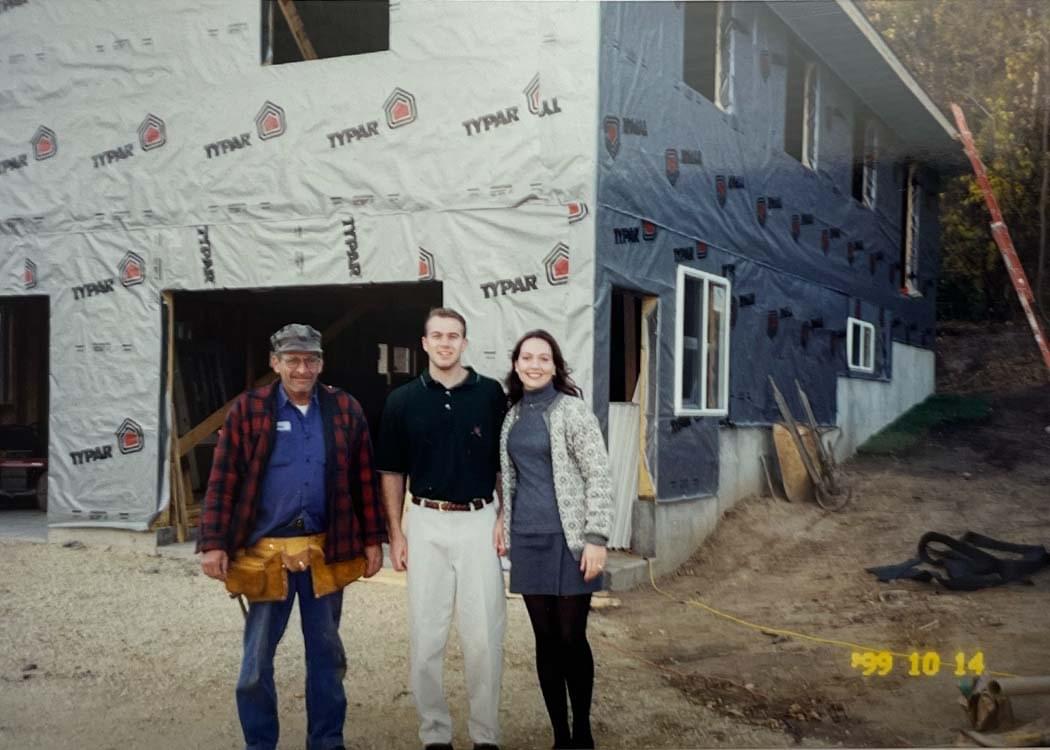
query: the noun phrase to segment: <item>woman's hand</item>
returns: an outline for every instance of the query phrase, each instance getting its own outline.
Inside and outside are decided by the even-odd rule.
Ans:
[[[500,557],[505,556],[507,551],[504,541],[503,528],[503,510],[501,509],[497,515],[493,531],[493,544],[495,549]]]
[[[588,543],[586,543],[581,557],[580,565],[580,569],[583,574],[585,582],[590,582],[601,575],[605,566],[607,558],[607,551],[605,546]]]

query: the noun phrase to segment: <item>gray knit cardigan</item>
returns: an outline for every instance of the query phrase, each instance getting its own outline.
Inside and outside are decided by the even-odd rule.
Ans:
[[[583,400],[559,393],[545,411],[543,417],[549,431],[555,495],[566,542],[575,559],[580,560],[585,542],[605,545],[612,529],[612,501],[610,476],[606,448],[596,417]],[[501,430],[500,453],[504,507],[503,520],[504,543],[509,550],[512,503],[516,486],[516,470],[507,450],[509,432],[520,414],[521,402],[512,407],[506,417]]]

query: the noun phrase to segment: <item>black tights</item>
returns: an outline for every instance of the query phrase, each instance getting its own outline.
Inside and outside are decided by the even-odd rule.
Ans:
[[[569,596],[523,595],[535,635],[537,672],[542,693],[554,732],[555,747],[589,748],[594,747],[590,724],[590,710],[594,678],[594,666],[592,654],[586,635],[586,625],[590,606],[591,594]],[[566,689],[572,709],[572,730],[570,735]]]

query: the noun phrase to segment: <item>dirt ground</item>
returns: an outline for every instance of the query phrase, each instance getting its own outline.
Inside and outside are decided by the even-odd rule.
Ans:
[[[1050,385],[1038,385],[1038,370],[989,372],[978,358],[960,367],[954,358],[944,386],[973,391],[966,383],[986,383],[994,413],[984,425],[938,431],[906,457],[860,457],[850,462],[855,500],[839,514],[761,497],[743,501],[725,516],[717,531],[687,565],[651,586],[616,596],[621,606],[594,610],[589,629],[598,667],[593,726],[601,748],[648,748],[836,746],[863,747],[951,745],[964,723],[952,664],[955,652],[983,652],[988,669],[1017,674],[1050,674],[1046,613],[1050,604],[1050,569],[1030,583],[962,594],[915,582],[879,583],[863,568],[908,559],[925,530],[957,535],[968,529],[1016,542],[1050,543]],[[240,652],[241,613],[193,563],[114,549],[0,542],[7,575],[0,580],[0,748],[236,748],[241,740],[232,697]],[[407,685],[407,631],[402,580],[386,571],[379,581],[354,584],[347,590],[342,631],[349,655],[347,745],[351,748],[416,748],[416,719]],[[504,747],[547,748],[551,743],[533,669],[531,632],[521,600],[510,599],[503,695]],[[294,617],[276,660],[284,747],[301,747],[304,737],[302,642]],[[945,663],[937,676],[908,676],[906,659],[898,659],[890,676],[866,678],[850,666],[852,647],[762,633],[763,627],[900,652],[937,652]],[[454,647],[445,673],[459,747],[467,747],[461,660]],[[1021,721],[1050,715],[1050,698],[1017,698],[1013,707]],[[733,622],[697,605],[697,601],[739,619]],[[982,351],[972,336],[962,336],[967,351]],[[944,343],[951,357],[961,342]]]

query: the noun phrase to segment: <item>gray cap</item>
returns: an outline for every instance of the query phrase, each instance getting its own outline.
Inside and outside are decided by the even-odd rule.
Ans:
[[[292,323],[283,327],[271,336],[271,349],[274,353],[295,352],[322,352],[321,341],[321,334],[311,326],[304,324]]]

